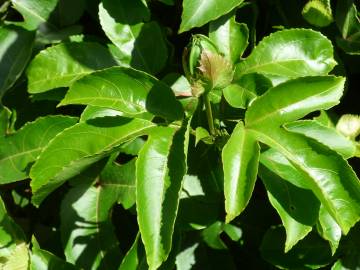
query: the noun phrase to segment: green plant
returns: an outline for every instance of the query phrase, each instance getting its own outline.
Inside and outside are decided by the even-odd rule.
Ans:
[[[209,0],[159,1],[131,0],[74,1],[60,0],[5,0],[0,12],[3,16],[0,32],[0,94],[2,98],[0,117],[0,265],[5,269],[226,269],[267,269],[270,265],[287,269],[313,269],[330,266],[334,269],[355,269],[360,266],[360,254],[355,247],[359,240],[360,200],[360,182],[354,170],[359,152],[360,119],[345,105],[339,116],[332,108],[338,105],[346,87],[346,70],[356,58],[347,58],[357,53],[358,15],[353,1],[337,1],[336,10],[330,1],[310,1],[301,9],[295,1],[275,1]],[[261,15],[276,14],[282,25]],[[289,7],[288,14],[283,13],[284,5]],[[275,11],[264,11],[271,4]],[[336,24],[340,31],[331,31]],[[298,18],[302,23],[290,22]],[[265,30],[258,27],[264,22]]]

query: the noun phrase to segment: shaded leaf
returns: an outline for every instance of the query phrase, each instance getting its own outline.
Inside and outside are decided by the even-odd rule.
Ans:
[[[31,56],[34,38],[34,33],[26,30],[20,27],[12,25],[8,25],[6,26],[1,26],[0,29],[0,97],[2,97],[6,90],[8,90],[15,82],[19,78]]]
[[[309,233],[312,231],[312,227],[317,221],[319,214],[320,203],[310,190],[299,188],[284,180],[264,167],[260,167],[260,177],[266,188],[270,203],[271,203],[279,215],[286,231],[285,252],[286,253],[290,250],[302,239]]]
[[[86,185],[80,185],[71,189],[62,202],[60,215],[61,219],[60,231],[66,257],[67,261],[76,265],[84,269],[118,269],[121,259],[121,255],[114,229],[109,216],[109,212],[113,205],[117,200],[116,193],[105,192],[101,186],[94,187]]]
[[[333,22],[332,10],[331,7],[330,0],[309,0],[302,10],[302,14],[306,21],[315,26],[322,27],[323,27],[327,26]]]

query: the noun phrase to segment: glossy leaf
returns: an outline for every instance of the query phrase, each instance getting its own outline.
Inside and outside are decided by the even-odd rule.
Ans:
[[[320,236],[329,242],[331,248],[332,254],[336,254],[335,253],[339,245],[341,237],[342,236],[341,229],[334,219],[332,217],[325,209],[322,205],[320,208],[319,216],[319,220],[317,226]]]
[[[182,119],[183,111],[181,104],[177,101],[173,92],[168,86],[147,74],[133,69],[118,67],[114,67],[102,71],[96,72],[84,77],[73,84],[65,97],[59,105],[76,104],[80,104],[89,105],[113,109],[121,112],[126,116],[137,117],[147,119],[151,119],[154,115],[163,117],[170,120]],[[159,103],[164,105],[159,107]]]
[[[34,30],[40,25],[45,23],[49,23],[50,26],[54,27],[54,25],[48,22],[48,20],[51,14],[55,9],[59,1],[60,0],[11,0],[14,7],[24,18],[26,25],[29,29]]]
[[[259,145],[251,133],[248,133],[242,122],[239,122],[232,133],[222,152],[222,157],[224,173],[224,185],[226,217],[226,222],[228,223],[240,214],[244,210],[250,199],[254,188],[257,174],[260,151]]]
[[[118,3],[112,0],[103,0],[99,7],[99,16],[101,25],[105,33],[108,37],[117,47],[119,51],[117,54],[120,62],[124,65],[130,66],[154,74],[162,70],[166,63],[168,55],[168,51],[165,40],[160,27],[156,22],[143,23],[143,21],[148,20],[150,14],[148,9],[142,0],[124,0]]]
[[[184,129],[177,131],[171,128],[165,127],[159,127],[151,133],[148,140],[140,152],[136,165],[137,167],[136,174],[137,178],[136,183],[137,200],[136,204],[137,208],[139,229],[141,233],[141,237],[145,247],[149,269],[156,269],[165,261],[169,254],[172,244],[172,236],[174,228],[174,224],[177,214],[181,188],[183,178],[186,172],[186,159],[185,152],[187,145],[187,136]]]
[[[254,101],[247,111],[245,119],[246,125],[250,127],[265,128],[269,126],[278,126],[282,124],[296,120],[305,116],[309,113],[317,110],[330,108],[338,103],[343,91],[345,79],[341,77],[323,76],[318,77],[307,77],[291,80],[273,87],[263,95]]]
[[[202,26],[210,21],[214,20],[218,18],[223,15],[228,13],[243,2],[243,0],[228,0],[230,1],[212,0],[205,1],[199,0],[183,0],[183,9],[180,28],[179,33],[187,31],[193,28]]]
[[[242,23],[237,23],[235,20],[235,16],[232,12],[228,14],[223,16],[215,21],[211,22],[209,26],[209,37],[212,42],[216,45],[220,53],[224,55],[226,59],[230,60],[233,64],[239,61],[246,48],[248,44],[249,30],[246,24]]]
[[[330,41],[324,36],[318,32],[307,29],[292,29],[276,32],[265,38],[258,44],[247,58],[236,66],[235,80],[245,74],[252,73],[260,73],[272,77],[284,79],[295,78],[305,76],[324,75],[332,70],[336,63],[333,57],[333,49]]]
[[[119,111],[103,107],[88,105],[84,110],[81,115],[80,118],[80,122],[85,122],[91,119],[97,118],[100,117],[105,117],[124,116],[122,115],[124,114]]]
[[[27,70],[28,84],[28,91],[33,94],[40,93],[56,88],[69,86],[75,81],[79,79],[85,75],[97,70],[117,65],[115,61],[107,49],[97,43],[91,42],[80,42],[78,43],[63,43],[46,49],[40,52],[31,62]]]
[[[30,270],[73,270],[77,269],[74,265],[70,264],[51,253],[45,250],[40,249],[38,245],[34,244],[34,240],[31,255],[31,259]]]
[[[308,120],[303,120],[286,124],[284,129],[297,133],[302,134],[310,138],[314,139],[323,144],[327,146],[341,155],[346,159],[354,156],[356,151],[356,147],[355,143],[344,136],[334,128],[327,127],[323,125],[316,121]]]
[[[119,117],[105,117],[103,118],[98,118],[81,123],[65,130],[56,137],[43,151],[32,168],[30,174],[32,180],[31,184],[32,190],[34,195],[32,199],[35,205],[39,205],[44,198],[68,179],[76,175],[93,163],[108,155],[123,143],[139,136],[146,134],[153,126],[151,122],[144,120]]]
[[[67,261],[76,265],[84,269],[118,269],[121,259],[121,255],[114,229],[109,217],[109,211],[117,199],[116,193],[105,192],[101,186],[96,187],[85,185],[80,185],[70,190],[62,202],[60,215],[61,219],[60,231]]]
[[[341,227],[343,233],[346,234],[355,223],[360,220],[360,185],[359,180],[354,172],[347,162],[340,156],[334,152],[324,147],[315,141],[306,138],[301,135],[291,133],[279,128],[274,127],[265,131],[252,131],[260,141],[274,148],[282,153],[301,173],[318,199],[321,201],[325,208]]]
[[[29,169],[41,152],[54,137],[65,129],[77,123],[77,118],[73,117],[59,116],[48,116],[43,118],[40,118],[33,122],[27,124],[15,133],[0,138],[0,145],[3,145],[0,149],[0,184],[11,183],[20,180],[26,179],[28,176]]]
[[[0,29],[0,97],[2,97],[6,90],[10,88],[20,76],[31,56],[34,39],[34,33],[26,30],[20,27],[12,25],[5,26],[1,26]]]
[[[312,231],[312,227],[317,221],[319,214],[320,203],[311,191],[299,188],[284,180],[279,177],[266,168],[261,167],[260,176],[264,184],[268,194],[269,200],[273,207],[275,208],[281,219],[286,232],[285,253],[289,251],[295,245],[309,233]]]

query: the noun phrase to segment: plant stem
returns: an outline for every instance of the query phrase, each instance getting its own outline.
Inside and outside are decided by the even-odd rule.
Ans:
[[[204,93],[204,100],[206,112],[208,123],[210,134],[214,136],[216,135],[214,124],[212,112],[211,103],[207,92],[205,95]]]

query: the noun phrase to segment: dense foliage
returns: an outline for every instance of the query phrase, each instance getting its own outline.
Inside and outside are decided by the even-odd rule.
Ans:
[[[3,0],[0,9],[0,269],[152,269],[316,269],[324,267],[335,270],[360,268],[360,182],[356,174],[359,170],[360,145],[358,141],[360,122],[356,97],[360,48],[360,21],[356,5],[352,0],[248,0]]]

